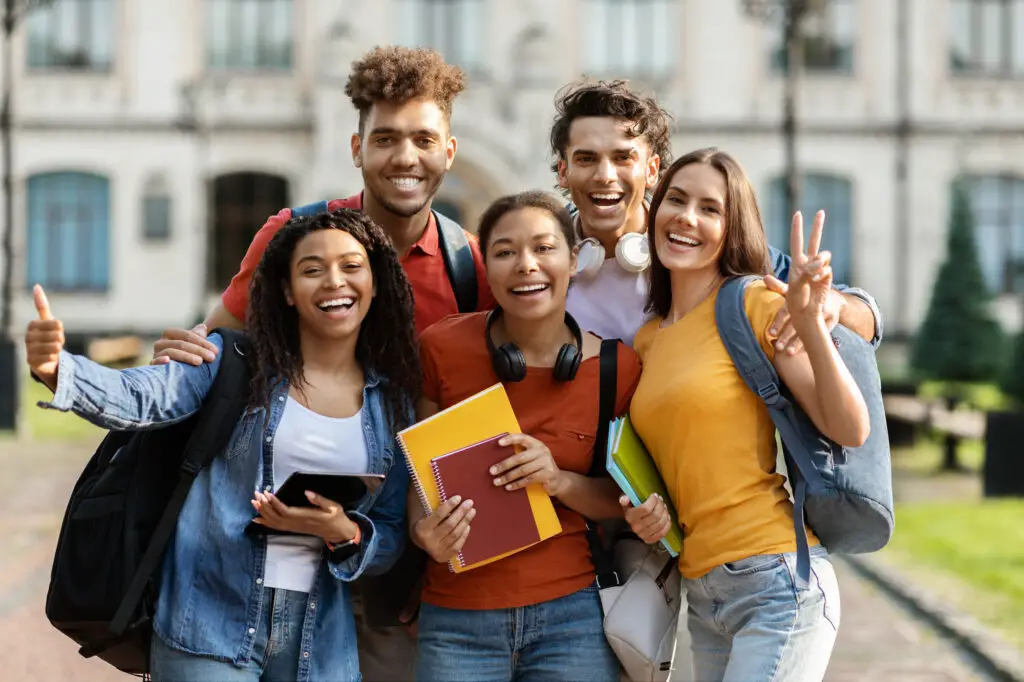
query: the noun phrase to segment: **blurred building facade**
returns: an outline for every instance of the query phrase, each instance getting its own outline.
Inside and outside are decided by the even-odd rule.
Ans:
[[[657,95],[675,117],[674,152],[714,144],[735,153],[757,185],[771,242],[787,246],[781,126],[785,61],[778,21],[748,18],[742,0],[102,0],[58,0],[21,22],[14,41],[14,178],[16,322],[20,325],[33,314],[29,284],[40,281],[69,328],[92,333],[153,332],[194,322],[214,303],[264,218],[281,207],[348,195],[361,187],[348,147],[357,117],[343,91],[349,63],[374,44],[431,45],[468,71],[472,87],[456,102],[452,130],[459,140],[457,159],[441,190],[439,208],[471,228],[484,206],[500,194],[530,188],[554,189],[547,138],[557,88],[581,75],[626,78]],[[975,205],[982,264],[1004,323],[1011,330],[1020,324],[1019,301],[1024,292],[1024,27],[1024,0],[830,0],[808,27],[798,103],[804,210],[827,210],[825,246],[833,250],[837,275],[876,294],[892,337],[912,332],[925,312],[937,266],[944,256],[950,191],[954,179],[967,177]]]

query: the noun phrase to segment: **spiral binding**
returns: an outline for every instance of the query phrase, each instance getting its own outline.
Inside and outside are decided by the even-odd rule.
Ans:
[[[411,481],[426,515],[430,516],[433,512],[430,506],[427,496],[413,464],[404,440],[399,433],[397,439],[399,446],[403,453],[410,480]],[[447,500],[440,482],[440,477],[437,471],[436,466],[432,459],[431,466],[440,491],[442,502]],[[461,566],[466,567],[460,551],[458,558]],[[455,572],[452,562],[448,562],[449,571],[453,573]]]
[[[448,498],[440,472],[435,458],[431,460],[431,468],[433,472],[436,485],[437,485],[442,503],[447,502]],[[461,551],[457,554],[457,558],[461,567],[465,568],[466,564]],[[449,561],[449,568],[451,572],[454,572],[454,567],[451,561]]]

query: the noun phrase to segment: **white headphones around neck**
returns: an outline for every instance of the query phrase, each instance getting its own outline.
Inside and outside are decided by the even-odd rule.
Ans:
[[[622,269],[628,272],[637,273],[644,272],[650,265],[651,259],[647,235],[642,233],[625,233],[617,241],[615,249],[615,260]],[[596,238],[587,237],[578,245],[576,276],[594,277],[605,261],[607,256],[605,248]]]

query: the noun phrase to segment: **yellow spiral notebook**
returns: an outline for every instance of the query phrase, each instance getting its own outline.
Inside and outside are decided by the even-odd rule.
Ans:
[[[505,433],[521,433],[520,427],[502,384],[498,383],[398,433],[398,439],[405,456],[412,483],[426,512],[430,514],[441,504],[442,498],[431,462],[437,458]],[[527,494],[540,542],[558,534],[562,529],[550,498],[541,485],[534,484],[526,487]],[[463,566],[459,561],[448,562],[452,571],[459,573],[499,560],[533,545],[528,545],[521,548]]]

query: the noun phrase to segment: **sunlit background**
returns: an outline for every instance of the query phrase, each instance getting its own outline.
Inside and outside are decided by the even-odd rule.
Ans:
[[[70,328],[83,333],[134,332],[148,334],[200,318],[232,275],[251,237],[266,217],[283,206],[348,195],[361,187],[348,150],[356,118],[342,90],[350,62],[373,45],[392,43],[432,46],[469,73],[471,88],[456,102],[453,127],[460,144],[457,159],[441,190],[437,207],[472,228],[484,205],[505,192],[554,185],[546,142],[557,88],[579,76],[623,77],[658,96],[675,117],[675,153],[714,143],[736,154],[758,185],[771,242],[785,246],[786,215],[782,113],[787,60],[780,14],[766,2],[710,0],[58,0],[29,9],[13,36],[13,280],[17,327],[33,313],[27,286],[40,281]],[[833,250],[838,278],[871,290],[884,311],[891,341],[912,332],[923,315],[945,243],[951,183],[959,176],[969,176],[982,266],[1000,318],[1010,330],[1020,325],[1018,300],[1024,285],[1024,3],[1002,0],[827,0],[804,25],[802,70],[797,87],[797,154],[804,210],[827,210],[826,245]]]

